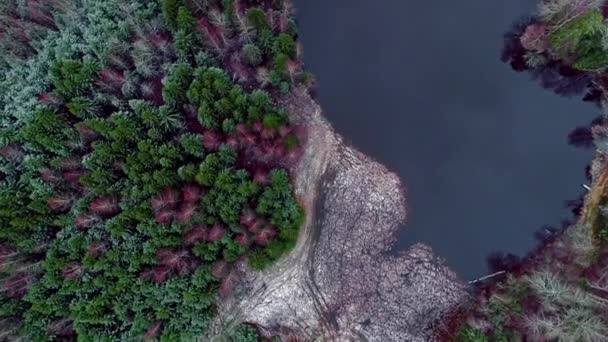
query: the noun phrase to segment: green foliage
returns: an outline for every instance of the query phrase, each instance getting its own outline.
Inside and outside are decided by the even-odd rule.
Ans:
[[[184,6],[180,6],[177,13],[176,20],[177,29],[185,31],[189,34],[193,33],[196,27],[196,20],[188,8]]]
[[[259,7],[254,7],[247,10],[247,17],[250,24],[259,32],[269,30],[270,26],[267,20],[265,12]]]
[[[229,94],[230,89],[230,81],[226,73],[222,70],[218,68],[200,68],[195,71],[195,78],[187,92],[188,99],[194,104],[201,106],[221,98]]]
[[[75,141],[77,135],[74,129],[70,127],[67,120],[63,115],[48,107],[39,107],[33,114],[27,123],[20,132],[24,140],[37,149],[47,151],[59,155],[67,155],[70,150],[70,143]]]
[[[295,135],[291,134],[285,137],[284,146],[289,150],[299,146],[299,141],[297,137]]]
[[[194,72],[190,64],[184,63],[171,65],[163,90],[163,98],[166,104],[174,108],[178,108],[185,104],[187,100],[186,94],[192,82],[192,76]]]
[[[66,59],[55,62],[50,67],[50,79],[58,93],[62,95],[68,99],[85,94],[89,88],[99,69],[98,64],[90,59],[86,59],[82,61]]]
[[[269,93],[265,91],[260,89],[255,89],[251,94],[251,101],[253,106],[263,112],[267,112],[270,109],[272,101]]]
[[[259,188],[257,184],[249,179],[249,174],[244,170],[237,171],[231,168],[222,168],[213,179],[212,188],[202,201],[208,213],[214,216],[220,217],[222,221],[232,227],[238,227],[239,223],[239,216],[242,210],[259,192]]]
[[[183,7],[183,0],[162,0],[161,5],[162,3],[162,11],[164,19],[167,24],[170,28],[174,30],[178,29],[178,16],[180,7]]]
[[[574,68],[581,70],[596,70],[605,68],[608,64],[608,51],[604,50],[602,41],[606,38],[603,36],[607,33],[603,32],[602,33],[593,35],[586,39],[582,40],[579,44],[577,51],[577,55],[578,57],[573,65]]]
[[[264,189],[258,200],[256,211],[260,214],[270,216],[270,222],[279,229],[279,236],[274,240],[262,251],[256,251],[250,258],[250,265],[256,269],[263,269],[295,246],[299,231],[299,227],[303,224],[304,218],[304,212],[293,196],[288,176],[286,171],[282,169],[276,169],[271,171],[270,178],[270,185]]]
[[[263,123],[264,127],[268,128],[277,129],[283,122],[282,118],[280,117],[276,114],[270,113],[272,114],[266,114],[263,118]]]
[[[36,249],[50,237],[53,227],[50,211],[45,202],[52,193],[52,189],[45,187],[42,183],[32,179],[31,186],[3,185],[0,189],[0,225],[3,227],[0,230],[0,241],[5,241],[21,250],[28,252]],[[35,189],[34,186],[40,187],[42,189]]]
[[[262,52],[260,50],[256,45],[249,43],[250,44],[245,44],[242,49],[242,57],[243,61],[249,65],[254,66],[261,64],[263,56],[262,57]]]
[[[98,113],[100,109],[95,101],[86,97],[76,97],[72,98],[70,102],[66,104],[69,112],[78,118],[83,119],[94,117]]]
[[[176,21],[176,27],[177,29],[174,34],[174,44],[180,58],[180,60],[184,60],[188,61],[191,60],[197,47],[197,42],[195,38],[196,20],[190,11],[184,6],[180,6],[178,10]]]
[[[276,55],[283,54],[293,58],[296,53],[296,44],[293,39],[289,34],[284,33],[280,33],[274,40],[273,49],[273,53]]]
[[[456,338],[456,342],[488,342],[489,340],[488,338],[482,330],[473,328],[468,326],[461,328]]]
[[[554,51],[562,58],[566,58],[570,56],[576,56],[576,61],[574,67],[578,69],[597,69],[605,67],[608,63],[608,59],[607,54],[603,47],[602,42],[607,33],[603,23],[603,16],[600,10],[593,10],[574,18],[553,32],[549,36],[549,40]]]
[[[259,336],[257,332],[254,328],[249,325],[245,324],[240,324],[237,328],[229,337],[229,342],[256,342],[259,340]]]
[[[201,158],[204,156],[204,149],[201,137],[202,136],[190,133],[185,133],[180,138],[180,143],[185,152],[190,154],[193,156]]]

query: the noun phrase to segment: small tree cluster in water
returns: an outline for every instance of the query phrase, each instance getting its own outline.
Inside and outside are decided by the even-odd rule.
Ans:
[[[309,80],[299,64],[295,28],[288,1],[206,0],[121,1],[107,0],[80,9],[70,1],[9,1],[0,17],[3,51],[0,69],[4,74],[0,79],[0,156],[0,288],[0,336],[8,338],[24,337],[36,341],[67,339],[103,341],[150,339],[187,342],[203,335],[214,313],[216,296],[229,294],[238,280],[233,265],[246,259],[254,269],[262,269],[294,247],[305,214],[292,193],[288,169],[297,162],[305,135],[301,128],[290,124],[289,115],[272,99],[296,83]]]

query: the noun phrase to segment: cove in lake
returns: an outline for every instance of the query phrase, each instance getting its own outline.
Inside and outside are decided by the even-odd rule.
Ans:
[[[405,249],[417,241],[425,242],[466,280],[486,274],[486,258],[490,252],[500,251],[523,255],[536,245],[533,233],[545,224],[558,225],[563,218],[571,218],[570,210],[564,205],[566,200],[576,199],[583,191],[584,169],[591,158],[591,152],[568,146],[567,134],[576,127],[586,125],[600,113],[597,108],[576,98],[562,98],[542,88],[525,73],[516,73],[499,60],[504,34],[520,16],[533,12],[533,0],[488,0],[407,2],[395,0],[295,0],[306,67],[317,76],[319,83],[318,99],[326,116],[340,133],[356,147],[396,172],[406,187],[409,220],[401,230],[396,250]]]

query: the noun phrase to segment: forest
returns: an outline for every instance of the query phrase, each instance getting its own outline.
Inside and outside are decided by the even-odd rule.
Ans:
[[[313,77],[302,70],[297,32],[289,0],[164,0],[160,1],[6,0],[0,4],[0,249],[0,340],[24,339],[34,341],[129,341],[136,340],[191,341],[203,336],[215,314],[217,298],[230,295],[239,279],[234,269],[240,262],[260,271],[279,259],[295,245],[305,214],[292,190],[290,170],[300,157],[307,134],[276,101],[293,86],[310,83]],[[234,341],[257,341],[255,330],[245,325],[228,337]]]

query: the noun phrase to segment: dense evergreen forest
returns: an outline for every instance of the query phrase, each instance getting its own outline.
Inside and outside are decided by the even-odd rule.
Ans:
[[[238,279],[231,270],[236,262],[246,262],[255,269],[263,269],[294,247],[305,214],[292,193],[289,169],[300,156],[306,133],[275,100],[296,84],[309,82],[311,76],[301,70],[296,27],[288,0],[102,0],[5,0],[0,5],[0,276],[0,340],[30,340],[129,341],[138,340],[193,341],[203,336],[215,312],[217,297],[229,295]],[[244,326],[231,338],[236,341],[256,341],[255,331]]]
[[[470,342],[509,341],[582,341],[591,342],[608,340],[608,172],[606,164],[608,148],[608,123],[606,119],[608,68],[608,2],[595,0],[540,0],[538,13],[516,25],[506,36],[503,60],[511,65],[514,70],[528,72],[544,87],[564,96],[582,95],[583,100],[598,104],[605,112],[587,127],[576,128],[569,136],[570,143],[579,147],[596,147],[597,154],[588,171],[592,185],[583,205],[575,209],[578,222],[558,228],[545,227],[537,234],[541,244],[525,258],[520,259],[512,255],[494,255],[489,258],[491,270],[499,273],[490,280],[479,282],[475,298],[454,311],[446,320],[439,340]]]

